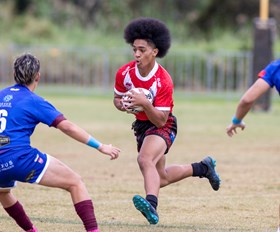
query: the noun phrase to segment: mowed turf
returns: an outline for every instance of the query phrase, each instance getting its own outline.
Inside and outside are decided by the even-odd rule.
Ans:
[[[276,232],[279,221],[280,187],[280,145],[279,141],[280,105],[280,99],[274,100],[271,111],[267,113],[250,112],[245,120],[247,127],[245,131],[238,131],[238,135],[231,138],[227,137],[225,129],[234,113],[238,100],[230,100],[199,98],[182,95],[175,97],[175,105],[174,112],[178,120],[178,134],[175,142],[167,156],[167,164],[181,164],[199,161],[207,155],[213,156],[217,161],[217,169],[222,180],[221,187],[218,193],[212,190],[207,179],[189,178],[164,188],[160,191],[158,211],[160,219],[158,225],[149,225],[142,215],[135,209],[132,203],[132,198],[136,193],[144,196],[143,181],[136,160],[137,155],[135,141],[131,128],[134,117],[128,114],[119,112],[113,107],[112,97],[76,96],[52,96],[45,94],[44,97],[49,100],[71,120],[84,128],[104,143],[112,143],[122,149],[121,155],[119,159],[112,161],[106,156],[69,138],[58,130],[42,125],[38,126],[32,138],[32,145],[58,158],[68,165],[82,176],[87,186],[94,203],[96,215],[102,232],[136,232],[151,231],[155,232],[218,231],[251,231]],[[18,183],[18,187],[13,191],[24,206],[27,212],[38,229],[43,232],[80,232],[84,231],[82,223],[76,214],[69,194],[65,191],[27,184]],[[11,232],[21,231],[2,209],[0,215],[0,231]]]

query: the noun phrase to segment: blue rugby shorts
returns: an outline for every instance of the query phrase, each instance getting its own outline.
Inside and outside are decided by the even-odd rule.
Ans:
[[[16,154],[6,155],[0,155],[0,189],[7,189],[12,188],[16,186],[16,181],[31,183],[39,183],[45,172],[49,164],[50,159],[48,155],[41,152],[33,147],[30,152],[26,153],[22,152],[17,152]]]

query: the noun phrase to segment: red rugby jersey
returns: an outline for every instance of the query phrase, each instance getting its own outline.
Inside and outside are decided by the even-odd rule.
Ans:
[[[173,99],[173,90],[174,88],[172,79],[168,72],[160,65],[156,62],[154,67],[149,74],[145,77],[141,76],[137,67],[136,61],[135,60],[126,64],[119,69],[116,74],[114,92],[121,96],[131,89],[141,87],[149,90],[154,96],[153,106],[159,110],[172,112],[173,106],[174,106]],[[135,115],[137,119],[142,120],[148,120],[148,118],[144,112],[141,112]]]

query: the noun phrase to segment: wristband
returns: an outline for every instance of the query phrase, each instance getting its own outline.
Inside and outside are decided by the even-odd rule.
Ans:
[[[243,121],[238,119],[237,119],[235,115],[232,119],[232,123],[236,125],[237,124],[239,124]]]
[[[87,144],[88,146],[98,149],[102,144],[97,140],[91,136],[88,141]]]

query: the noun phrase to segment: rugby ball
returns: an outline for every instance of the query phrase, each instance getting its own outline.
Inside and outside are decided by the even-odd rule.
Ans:
[[[144,88],[134,88],[130,90],[126,93],[133,91],[132,90],[136,92],[140,93],[140,91],[141,89],[144,93],[147,99],[152,103],[153,103],[154,97],[153,99],[153,94],[148,90]],[[123,102],[123,103],[126,108],[128,112],[137,113],[141,112],[143,111],[143,107],[139,106],[130,107],[130,103],[129,101],[127,102]],[[125,94],[122,99],[129,100],[130,97]]]

